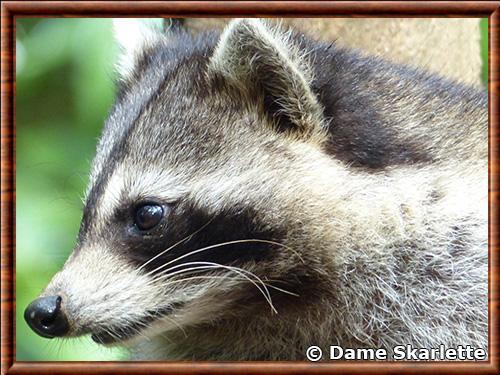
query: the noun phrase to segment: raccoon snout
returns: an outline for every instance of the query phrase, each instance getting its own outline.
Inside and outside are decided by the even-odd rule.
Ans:
[[[26,321],[30,327],[34,331],[39,335],[46,338],[52,338],[62,336],[69,332],[69,324],[66,316],[61,309],[62,298],[59,296],[48,296],[39,298],[32,302],[26,309],[24,315]]]

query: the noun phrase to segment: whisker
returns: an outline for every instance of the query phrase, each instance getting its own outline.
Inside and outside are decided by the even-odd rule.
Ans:
[[[271,288],[284,293],[287,294],[297,297],[300,297],[300,295],[296,293],[289,291],[285,289],[274,286],[275,285],[265,283],[265,285],[266,285]]]
[[[173,245],[162,251],[148,260],[139,267],[138,270],[139,271],[145,267],[147,265],[156,259],[163,255],[177,246],[182,243],[189,240],[190,239],[195,235],[208,226],[214,219],[215,218],[211,218],[210,220],[197,230],[191,234],[185,237]]]
[[[198,270],[202,270],[218,268],[219,267],[198,266],[196,267],[189,267],[186,269],[179,270],[174,272],[170,274],[166,274],[167,271],[171,270],[171,268],[158,275],[146,284],[147,285],[153,284],[159,281],[160,281],[171,278],[176,275],[190,272]],[[184,263],[183,266],[189,265],[192,263],[190,262],[186,263]]]
[[[228,274],[224,275],[220,275],[206,276],[193,276],[185,278],[179,279],[177,279],[169,281],[162,286],[166,287],[175,284],[183,282],[188,281],[199,279],[208,279],[206,280],[215,279],[213,280],[218,279],[223,280],[228,278]],[[232,278],[230,279],[239,280],[245,280],[247,279],[241,278]],[[200,271],[208,268],[203,267],[203,269],[199,269]]]
[[[190,252],[165,263],[159,266],[155,269],[145,274],[146,277],[156,272],[161,269],[162,269],[175,262],[187,257],[201,252],[234,244],[245,243],[266,243],[276,245],[290,250],[296,253],[300,258],[303,262],[303,260],[294,249],[292,249],[285,245],[274,241],[257,239],[245,239],[241,240],[237,240],[225,242],[209,246],[199,249]]]
[[[162,334],[159,334],[159,336],[167,340],[169,343],[174,344],[174,341],[168,337],[166,333]]]
[[[228,275],[224,275],[204,276],[194,276],[186,278],[174,280],[170,281],[163,285],[165,287],[169,286],[173,284],[189,281],[197,279],[222,279],[220,280],[226,279]],[[300,295],[282,288],[273,285],[265,282],[263,283],[268,287],[276,290],[293,296],[300,297]],[[230,280],[248,280],[241,277],[239,278],[235,277]],[[203,268],[198,270],[200,271],[204,270],[206,268]],[[166,276],[168,275],[163,275],[160,279]],[[156,279],[152,281],[157,281]]]
[[[197,267],[191,267],[187,269],[176,271],[170,274],[164,275],[156,279],[157,281],[170,278],[175,275],[184,273],[190,271],[197,270],[201,270],[221,268],[226,269],[230,271],[236,272],[249,281],[261,292],[274,311],[276,312],[272,303],[270,294],[265,285],[263,281],[256,275],[251,272],[237,267],[220,265],[220,264],[209,262],[190,262],[180,265],[172,267],[164,272],[187,265],[202,265]],[[257,284],[254,281],[244,274],[246,272],[256,278],[264,287],[265,291]]]
[[[169,317],[165,316],[160,319],[164,319],[169,321],[175,325],[181,331],[185,337],[186,338],[188,338],[188,336],[184,328],[178,323],[173,319]]]
[[[202,265],[206,266],[206,269],[217,268],[221,268],[238,273],[252,283],[263,295],[266,300],[269,304],[273,312],[277,313],[277,310],[273,307],[271,296],[267,287],[260,277],[249,271],[237,267],[231,266],[222,265],[217,263],[209,262],[189,262],[183,264],[171,267],[163,272],[170,271],[177,268],[188,265]],[[171,277],[176,274],[182,273],[188,270],[181,270],[165,275],[161,276],[155,280],[159,281],[162,278],[167,278]],[[262,288],[253,280],[244,273],[250,274],[262,284],[263,288]]]

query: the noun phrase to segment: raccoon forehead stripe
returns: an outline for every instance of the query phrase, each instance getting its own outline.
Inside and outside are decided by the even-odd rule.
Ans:
[[[90,178],[90,182],[86,197],[90,195],[92,189],[105,172],[112,170],[114,165],[109,165],[124,157],[124,151],[131,135],[135,127],[139,125],[141,117],[159,95],[165,83],[169,78],[172,73],[172,66],[165,62],[161,70],[154,67],[146,67],[144,73],[136,84],[136,88],[132,91],[122,88],[120,94],[121,95],[115,104],[106,123],[101,137],[98,144],[95,158],[93,162]]]

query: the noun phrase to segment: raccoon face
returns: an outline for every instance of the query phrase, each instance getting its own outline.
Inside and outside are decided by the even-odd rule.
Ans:
[[[294,303],[305,279],[313,277],[322,261],[321,249],[312,247],[310,240],[322,226],[314,224],[311,213],[321,209],[322,199],[317,178],[319,169],[335,165],[321,150],[324,137],[322,110],[309,85],[312,78],[305,59],[285,35],[257,20],[236,20],[220,36],[211,34],[194,38],[181,31],[162,33],[125,26],[131,35],[143,35],[138,42],[125,37],[125,53],[120,63],[122,79],[117,100],[106,123],[95,158],[77,245],[64,267],[54,278],[41,297],[26,310],[28,322],[39,333],[48,337],[91,333],[94,340],[106,344],[130,342],[141,336],[152,336],[181,327],[228,318],[238,311],[238,317],[253,314],[271,314]]]

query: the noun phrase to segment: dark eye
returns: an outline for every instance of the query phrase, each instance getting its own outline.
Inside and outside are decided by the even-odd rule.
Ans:
[[[153,204],[146,204],[141,206],[136,209],[134,218],[136,226],[141,230],[148,230],[154,227],[159,224],[164,215],[164,210],[161,205]]]

